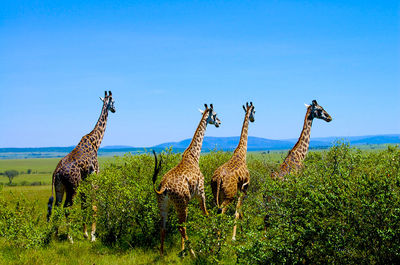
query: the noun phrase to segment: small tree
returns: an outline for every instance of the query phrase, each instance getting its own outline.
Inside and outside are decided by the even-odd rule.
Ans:
[[[27,174],[31,174],[32,173],[32,169],[28,169],[27,172]]]
[[[7,170],[3,173],[9,178],[9,184],[13,184],[12,183],[13,178],[19,174],[18,171],[14,170]]]

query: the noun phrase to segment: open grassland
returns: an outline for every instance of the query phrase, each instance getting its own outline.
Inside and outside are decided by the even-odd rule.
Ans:
[[[35,158],[31,159],[14,159],[0,160],[0,174],[8,170],[15,170],[20,173],[13,179],[12,183],[15,185],[51,185],[52,179],[52,174],[57,165],[61,158]],[[115,157],[99,157],[99,161],[100,167],[107,161],[112,161]],[[0,177],[0,185],[9,183],[9,180],[6,176],[2,175]],[[28,175],[28,170],[30,172]]]
[[[80,196],[76,197],[75,205],[69,209],[69,234],[73,236],[75,243],[71,245],[66,239],[68,225],[62,208],[55,208],[50,224],[45,221],[47,202],[51,192],[51,185],[33,186],[0,186],[0,264],[235,264],[280,264],[284,263],[325,264],[397,264],[400,258],[400,148],[392,146],[382,150],[368,151],[353,149],[344,144],[338,144],[327,150],[309,152],[302,171],[288,176],[287,181],[274,181],[268,176],[277,169],[287,152],[249,152],[247,162],[252,179],[243,205],[241,218],[238,222],[238,232],[236,241],[231,240],[235,202],[230,205],[225,216],[218,215],[211,191],[210,180],[215,169],[230,158],[232,153],[217,152],[201,155],[200,167],[204,175],[207,206],[210,216],[202,216],[197,200],[192,200],[189,206],[187,228],[189,239],[188,245],[196,251],[196,259],[189,256],[188,251],[180,252],[180,240],[175,212],[172,207],[168,219],[165,257],[159,257],[159,232],[160,218],[151,179],[154,167],[154,159],[150,154],[128,155],[101,160],[101,174],[90,176],[80,187],[79,191],[94,199],[98,208],[97,221],[97,242],[91,243],[82,236],[82,219],[89,220],[93,217],[90,212],[81,211]],[[163,153],[162,175],[179,162],[181,154]],[[37,164],[44,171],[53,170],[58,159]],[[20,167],[35,169],[33,161],[28,161],[27,166],[21,161]],[[94,184],[99,188],[95,193],[92,188]],[[14,161],[14,169],[18,168],[18,162]]]

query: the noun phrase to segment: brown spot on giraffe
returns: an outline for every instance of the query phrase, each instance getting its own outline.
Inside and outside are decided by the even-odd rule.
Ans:
[[[252,103],[246,103],[246,108],[244,105],[243,107],[245,111],[245,116],[243,124],[239,143],[233,154],[232,158],[216,170],[213,175],[211,182],[211,186],[215,201],[219,209],[218,212],[225,213],[227,207],[234,199],[239,190],[240,194],[239,196],[235,214],[235,224],[234,224],[232,240],[235,240],[236,236],[236,221],[240,215],[240,210],[243,200],[245,194],[246,196],[247,189],[250,182],[250,176],[246,162],[248,131],[249,120],[254,123],[255,110]]]
[[[93,130],[82,138],[76,147],[68,154],[60,160],[53,174],[52,183],[52,196],[49,198],[48,207],[47,219],[49,222],[52,210],[52,206],[54,199],[53,195],[55,188],[56,198],[55,205],[59,206],[63,198],[65,192],[66,196],[64,207],[70,207],[73,203],[73,199],[76,193],[77,188],[82,180],[83,180],[90,174],[94,172],[98,174],[99,168],[97,157],[97,153],[104,135],[106,127],[106,122],[108,115],[108,111],[115,112],[114,102],[111,91],[107,94],[105,91],[105,98],[100,98],[103,102],[103,104],[100,116]],[[91,236],[92,241],[95,241],[95,224],[93,222]],[[84,226],[84,234],[87,238],[87,231],[85,223]],[[84,195],[83,195],[82,201],[86,200]],[[92,209],[96,209],[94,205]],[[102,124],[101,120],[105,121]]]
[[[201,209],[205,215],[208,215],[205,202],[204,183],[204,177],[199,168],[199,159],[203,140],[207,124],[214,124],[217,128],[221,124],[215,113],[212,104],[209,109],[206,104],[199,124],[189,146],[184,152],[180,163],[165,174],[162,178],[158,191],[155,189],[156,194],[161,217],[161,244],[160,251],[162,256],[164,251],[164,242],[166,230],[166,225],[169,205],[173,204],[177,214],[179,226],[178,228],[181,234],[181,250],[185,250],[185,242],[188,238],[186,232],[186,228],[181,224],[187,221],[187,209],[189,201],[195,196],[199,201]],[[157,163],[157,157],[155,156],[156,165],[153,177],[153,183],[155,183],[160,167]],[[194,251],[190,249],[191,254],[194,255]]]

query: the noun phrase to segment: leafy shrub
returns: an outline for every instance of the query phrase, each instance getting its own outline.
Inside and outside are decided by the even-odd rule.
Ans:
[[[251,177],[251,182],[242,207],[242,217],[237,221],[238,227],[236,241],[231,240],[236,201],[229,206],[225,216],[218,215],[211,191],[210,182],[213,172],[231,157],[232,153],[214,152],[200,156],[200,168],[204,175],[207,206],[210,216],[203,216],[197,201],[193,200],[189,203],[187,229],[189,240],[188,245],[195,250],[197,257],[194,262],[200,264],[211,263],[268,264],[287,263],[392,264],[400,261],[400,147],[389,147],[385,150],[369,152],[350,148],[348,144],[337,143],[328,150],[309,153],[300,172],[288,176],[286,181],[275,181],[270,178],[271,172],[280,166],[269,159],[267,154],[249,154],[247,162]],[[127,154],[105,165],[99,175],[94,174],[81,184],[78,192],[86,194],[87,202],[82,212],[79,207],[68,208],[70,224],[66,224],[62,208],[55,209],[51,226],[40,222],[37,204],[21,199],[18,203],[0,200],[0,236],[4,237],[17,246],[26,247],[42,246],[47,244],[56,226],[60,235],[66,237],[68,229],[76,239],[80,237],[82,222],[90,223],[96,217],[98,238],[105,244],[116,248],[127,249],[134,247],[156,248],[159,244],[160,217],[151,178],[154,167],[154,157],[150,154],[135,155]],[[166,243],[178,245],[180,236],[178,232],[175,212],[172,207],[168,222]],[[167,150],[163,153],[162,176],[180,161],[181,155]],[[97,216],[93,217],[90,205],[93,201],[98,208]],[[79,206],[82,200],[81,196],[76,196],[75,205]],[[268,213],[267,227],[264,231],[264,217]],[[267,195],[271,201],[263,200]]]
[[[35,203],[30,202],[23,197],[22,197],[15,201],[7,201],[0,197],[0,236],[5,238],[13,245],[18,247],[29,248],[47,245],[50,241],[51,235],[51,231],[50,227],[42,224],[43,222],[42,217],[39,213],[42,206]]]
[[[394,263],[399,260],[400,242],[399,232],[400,226],[400,202],[399,185],[400,181],[399,168],[400,152],[398,148],[389,148],[385,151],[363,154],[358,150],[351,149],[348,145],[338,143],[327,152],[311,152],[305,162],[304,170],[298,174],[289,176],[287,182],[269,182],[271,194],[275,199],[267,206],[270,217],[266,233],[259,233],[251,226],[246,229],[236,249],[239,263],[343,263],[347,264],[370,263]]]
[[[105,244],[118,246],[124,248],[140,245],[149,247],[154,245],[159,239],[159,216],[158,207],[152,181],[152,177],[154,166],[154,159],[152,154],[135,155],[127,154],[122,157],[117,157],[115,162],[107,164],[102,170],[100,175],[93,175],[89,177],[85,184],[80,186],[80,192],[91,198],[95,198],[94,202],[97,206],[97,229],[99,237]],[[173,154],[170,150],[163,153],[163,166],[161,174],[164,174],[179,162],[180,154]],[[90,210],[87,219],[91,217]]]

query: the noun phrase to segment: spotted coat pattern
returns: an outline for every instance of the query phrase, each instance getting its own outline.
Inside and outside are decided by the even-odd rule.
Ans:
[[[90,174],[94,172],[99,173],[99,166],[97,158],[97,153],[104,135],[106,127],[108,115],[108,110],[115,112],[111,91],[108,96],[106,92],[103,100],[103,104],[100,116],[93,130],[89,133],[82,137],[79,143],[72,151],[59,161],[53,174],[52,189],[55,188],[56,198],[55,205],[58,206],[62,201],[65,192],[66,196],[64,207],[71,206],[78,187],[81,181],[85,179]],[[53,196],[49,198],[47,219],[49,220],[51,213],[53,198]],[[92,241],[94,241],[94,237],[95,223],[92,226]],[[84,229],[85,237],[87,237],[86,225],[84,225]]]
[[[250,175],[247,167],[246,160],[247,148],[248,132],[249,118],[254,110],[254,105],[246,106],[246,110],[239,143],[233,154],[232,158],[215,170],[211,182],[211,187],[215,201],[221,213],[225,213],[227,207],[235,198],[235,197],[239,190],[241,193],[238,200],[235,216],[235,220],[239,218],[239,213],[243,198],[243,194],[246,194],[248,186],[250,183]],[[234,224],[233,238],[235,241],[236,231],[236,224]]]
[[[97,153],[104,135],[106,127],[108,114],[108,108],[107,110],[108,101],[112,99],[111,96],[105,98],[100,116],[94,128],[90,133],[83,136],[77,146],[68,154],[60,160],[53,174],[53,183],[56,193],[56,205],[61,203],[64,191],[66,194],[66,198],[64,206],[72,205],[72,199],[76,192],[76,190],[82,180],[83,180],[90,174],[94,172],[98,173],[99,168],[97,156]]]
[[[199,159],[203,140],[206,129],[208,119],[212,112],[206,107],[195,133],[189,146],[184,152],[180,163],[165,174],[162,178],[158,190],[156,190],[157,197],[161,218],[161,254],[163,254],[166,225],[168,214],[168,209],[170,204],[174,205],[177,215],[179,225],[187,221],[187,209],[189,201],[194,197],[199,200],[201,209],[205,215],[208,215],[205,202],[204,181],[204,177],[199,166]],[[183,226],[179,226],[179,230],[181,234],[181,249],[184,250],[185,246],[185,242],[188,238],[186,232],[186,228]],[[219,120],[217,119],[215,114],[213,118],[216,119],[216,127],[219,127]],[[193,255],[194,254],[193,250],[190,250]]]
[[[314,99],[312,103],[307,109],[302,130],[298,140],[294,146],[289,152],[283,163],[281,164],[278,172],[272,172],[272,178],[277,179],[284,180],[285,175],[289,174],[289,173],[298,171],[302,167],[304,159],[308,151],[310,140],[310,136],[312,123],[314,118],[322,119],[329,122],[333,119],[331,117]]]

